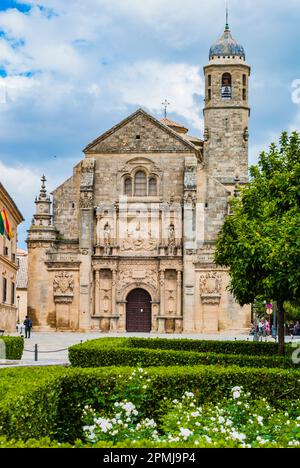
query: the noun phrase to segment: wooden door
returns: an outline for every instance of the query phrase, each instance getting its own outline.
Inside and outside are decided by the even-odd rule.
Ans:
[[[152,320],[151,303],[151,297],[148,292],[142,289],[135,289],[129,294],[127,298],[126,319],[126,328],[127,332],[149,333],[152,327],[151,324]]]

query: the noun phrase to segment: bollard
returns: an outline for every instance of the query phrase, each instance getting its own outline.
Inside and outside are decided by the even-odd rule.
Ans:
[[[38,346],[39,345],[35,344],[34,357],[35,362],[39,361],[38,360]]]

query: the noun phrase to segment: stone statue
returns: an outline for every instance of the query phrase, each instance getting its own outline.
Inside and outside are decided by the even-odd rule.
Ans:
[[[107,222],[104,228],[104,251],[105,255],[109,255],[110,254],[111,244],[111,229],[109,224]]]
[[[173,256],[175,251],[176,243],[175,228],[174,224],[171,224],[169,227],[168,248],[169,246],[169,255]]]

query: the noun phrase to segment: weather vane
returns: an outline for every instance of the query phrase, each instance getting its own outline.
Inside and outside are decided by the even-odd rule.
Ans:
[[[167,110],[169,105],[170,107],[170,104],[166,98],[165,100],[162,104],[162,105],[164,109],[164,117],[166,120],[167,116]]]

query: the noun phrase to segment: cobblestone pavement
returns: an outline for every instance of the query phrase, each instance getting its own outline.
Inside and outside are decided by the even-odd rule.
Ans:
[[[68,348],[73,345],[93,339],[109,337],[127,337],[166,338],[170,339],[179,338],[184,338],[204,340],[213,340],[217,341],[230,340],[234,341],[235,339],[249,341],[254,339],[247,334],[233,333],[222,333],[217,335],[193,334],[168,335],[150,334],[119,334],[91,333],[64,333],[60,332],[44,333],[35,333],[33,332],[30,339],[25,339],[25,349],[22,360],[17,364],[22,366],[41,365],[64,365],[69,364],[68,355]],[[38,362],[35,362],[34,350],[37,343],[38,347]],[[0,368],[4,368],[4,362],[0,363]],[[274,342],[273,338],[269,338],[269,341]]]

